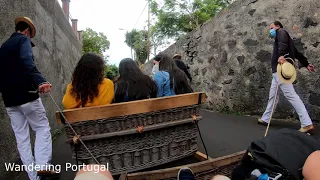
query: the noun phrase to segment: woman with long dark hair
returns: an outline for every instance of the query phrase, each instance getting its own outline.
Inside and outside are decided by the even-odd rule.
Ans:
[[[194,92],[188,82],[187,78],[184,72],[179,69],[174,61],[167,55],[163,53],[161,53],[154,57],[154,62],[155,66],[159,66],[158,68],[154,68],[154,69],[158,69],[159,67],[159,71],[153,71],[155,72],[154,76],[154,80],[156,81],[158,88],[157,98],[158,97],[169,96],[188,93]]]
[[[65,96],[64,97],[62,103],[65,109],[70,109],[74,108],[95,106],[104,105],[112,103],[114,96],[114,85],[112,81],[104,77],[104,68],[105,66],[104,61],[101,57],[96,54],[92,53],[87,53],[82,56],[77,65],[73,73],[72,79],[72,83],[68,84]]]
[[[121,102],[125,102],[146,99],[153,98],[157,97],[157,87],[154,81],[148,76],[143,73],[140,69],[136,63],[136,62],[129,58],[128,58],[121,60],[121,61],[119,65],[119,72],[120,76],[117,80],[116,84],[115,85],[115,95],[114,102],[118,103]]]

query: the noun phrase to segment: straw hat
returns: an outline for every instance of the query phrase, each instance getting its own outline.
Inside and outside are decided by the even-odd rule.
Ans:
[[[171,58],[175,59],[174,58],[178,57],[182,58],[182,55],[178,54],[176,54]]]
[[[36,34],[36,30],[34,25],[31,19],[27,17],[21,16],[23,17],[19,17],[15,19],[15,25],[16,25],[20,22],[24,22],[28,24],[30,26],[31,30],[30,38],[33,38]]]
[[[282,64],[278,64],[277,67],[277,74],[280,81],[287,84],[292,84],[296,79],[296,70],[294,66],[294,65],[289,62],[286,61]],[[290,61],[291,59],[294,64],[294,62],[291,58]]]

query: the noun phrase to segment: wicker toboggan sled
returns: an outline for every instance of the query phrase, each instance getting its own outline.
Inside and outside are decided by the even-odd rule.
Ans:
[[[65,117],[79,135],[85,144],[98,161],[102,164],[108,165],[109,169],[113,175],[134,172],[164,164],[193,155],[198,151],[198,142],[197,144],[198,132],[196,122],[201,119],[200,112],[200,105],[205,101],[205,93],[191,93],[188,94],[159,98],[95,107],[82,108],[62,111]],[[81,144],[75,144],[73,140],[74,135],[69,126],[65,125],[66,134],[73,151],[73,157],[81,164],[95,163],[90,155]],[[58,122],[63,123],[64,119],[58,111],[56,115]]]

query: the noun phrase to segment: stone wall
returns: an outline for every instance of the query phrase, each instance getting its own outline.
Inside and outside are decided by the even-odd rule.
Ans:
[[[296,82],[294,86],[314,120],[320,120],[320,85],[319,81],[320,55],[320,0],[238,0],[227,9],[221,12],[215,17],[204,24],[197,30],[180,39],[174,44],[164,51],[171,55],[176,53],[180,53],[184,56],[183,60],[190,65],[190,70],[194,80],[192,84],[195,90],[200,91],[204,91],[208,94],[207,108],[220,111],[242,112],[240,113],[261,115],[266,107],[271,81],[271,57],[273,40],[268,37],[269,25],[275,20],[280,20],[295,41],[297,48],[307,56],[310,62],[314,64],[316,68],[316,73],[309,73],[306,68],[299,69]],[[287,100],[281,95],[279,105],[275,116],[283,118],[295,116],[294,111]],[[151,72],[151,63],[145,65],[146,72]]]
[[[34,50],[35,62],[39,70],[46,78],[49,82],[53,84],[52,95],[60,106],[62,98],[66,86],[70,81],[71,74],[81,54],[81,45],[72,29],[57,0],[9,0],[11,1],[0,0],[0,43],[2,44],[14,31],[14,19],[19,16],[28,16],[33,20],[37,29],[37,34],[33,41],[36,46],[32,49]],[[4,163],[14,162],[18,160],[18,153],[16,148],[16,144],[13,132],[0,95],[0,118],[1,122],[0,135],[0,179],[13,179],[14,174],[5,172],[5,168]],[[55,121],[55,112],[57,109],[48,95],[42,97],[43,102],[50,120],[52,135],[58,127]]]

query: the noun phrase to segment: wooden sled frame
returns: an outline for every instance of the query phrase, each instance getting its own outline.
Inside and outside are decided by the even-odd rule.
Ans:
[[[196,133],[197,129],[195,123],[202,119],[199,113],[200,105],[206,101],[206,94],[202,92],[195,92],[186,94],[157,98],[98,106],[72,109],[56,112],[57,122],[66,126],[67,141],[74,150],[73,155],[77,162],[88,164],[90,160],[87,151],[81,147],[77,148],[74,142],[74,137],[73,133],[65,123],[66,119],[70,123],[89,149],[94,149],[99,162],[103,164],[111,162],[111,168],[116,176],[126,172],[134,172],[174,161],[191,155],[197,151]],[[150,147],[143,147],[138,150],[134,144],[126,139],[127,137],[139,139],[137,145],[142,142],[151,142],[147,138],[162,139],[161,143],[154,141],[147,145]],[[164,140],[167,132],[171,138],[179,137],[179,141]],[[123,145],[115,144],[117,138],[122,139]],[[130,151],[121,147],[126,145],[130,148]],[[97,142],[103,145],[98,147],[94,146]],[[159,155],[149,155],[153,151]],[[116,153],[109,153],[109,148]],[[146,136],[139,136],[144,133]],[[121,161],[116,161],[120,157]],[[180,147],[180,153],[177,151]],[[64,117],[60,114],[63,113]]]
[[[72,109],[63,111],[64,116],[65,116],[69,123],[85,121],[91,120],[95,120],[120,116],[124,116],[142,113],[145,113],[153,111],[159,111],[161,110],[175,108],[192,105],[199,104],[206,102],[206,94],[202,92],[197,92],[195,93],[191,93],[179,95],[156,98],[129,102],[112,104],[101,106],[89,107]],[[61,124],[61,117],[60,112],[56,112],[56,119],[59,124]]]
[[[201,162],[195,163],[194,163],[176,167],[163,169],[144,172],[140,172],[127,174],[122,174],[119,179],[120,180],[157,180],[177,177],[177,175],[179,171],[182,167],[189,167],[193,172],[194,173],[199,173],[209,171],[215,168],[217,168],[239,162],[242,160],[243,156],[246,152],[247,151],[242,151],[225,156],[219,157],[214,159],[209,157],[208,161],[206,157],[206,155],[198,151],[192,156]]]

